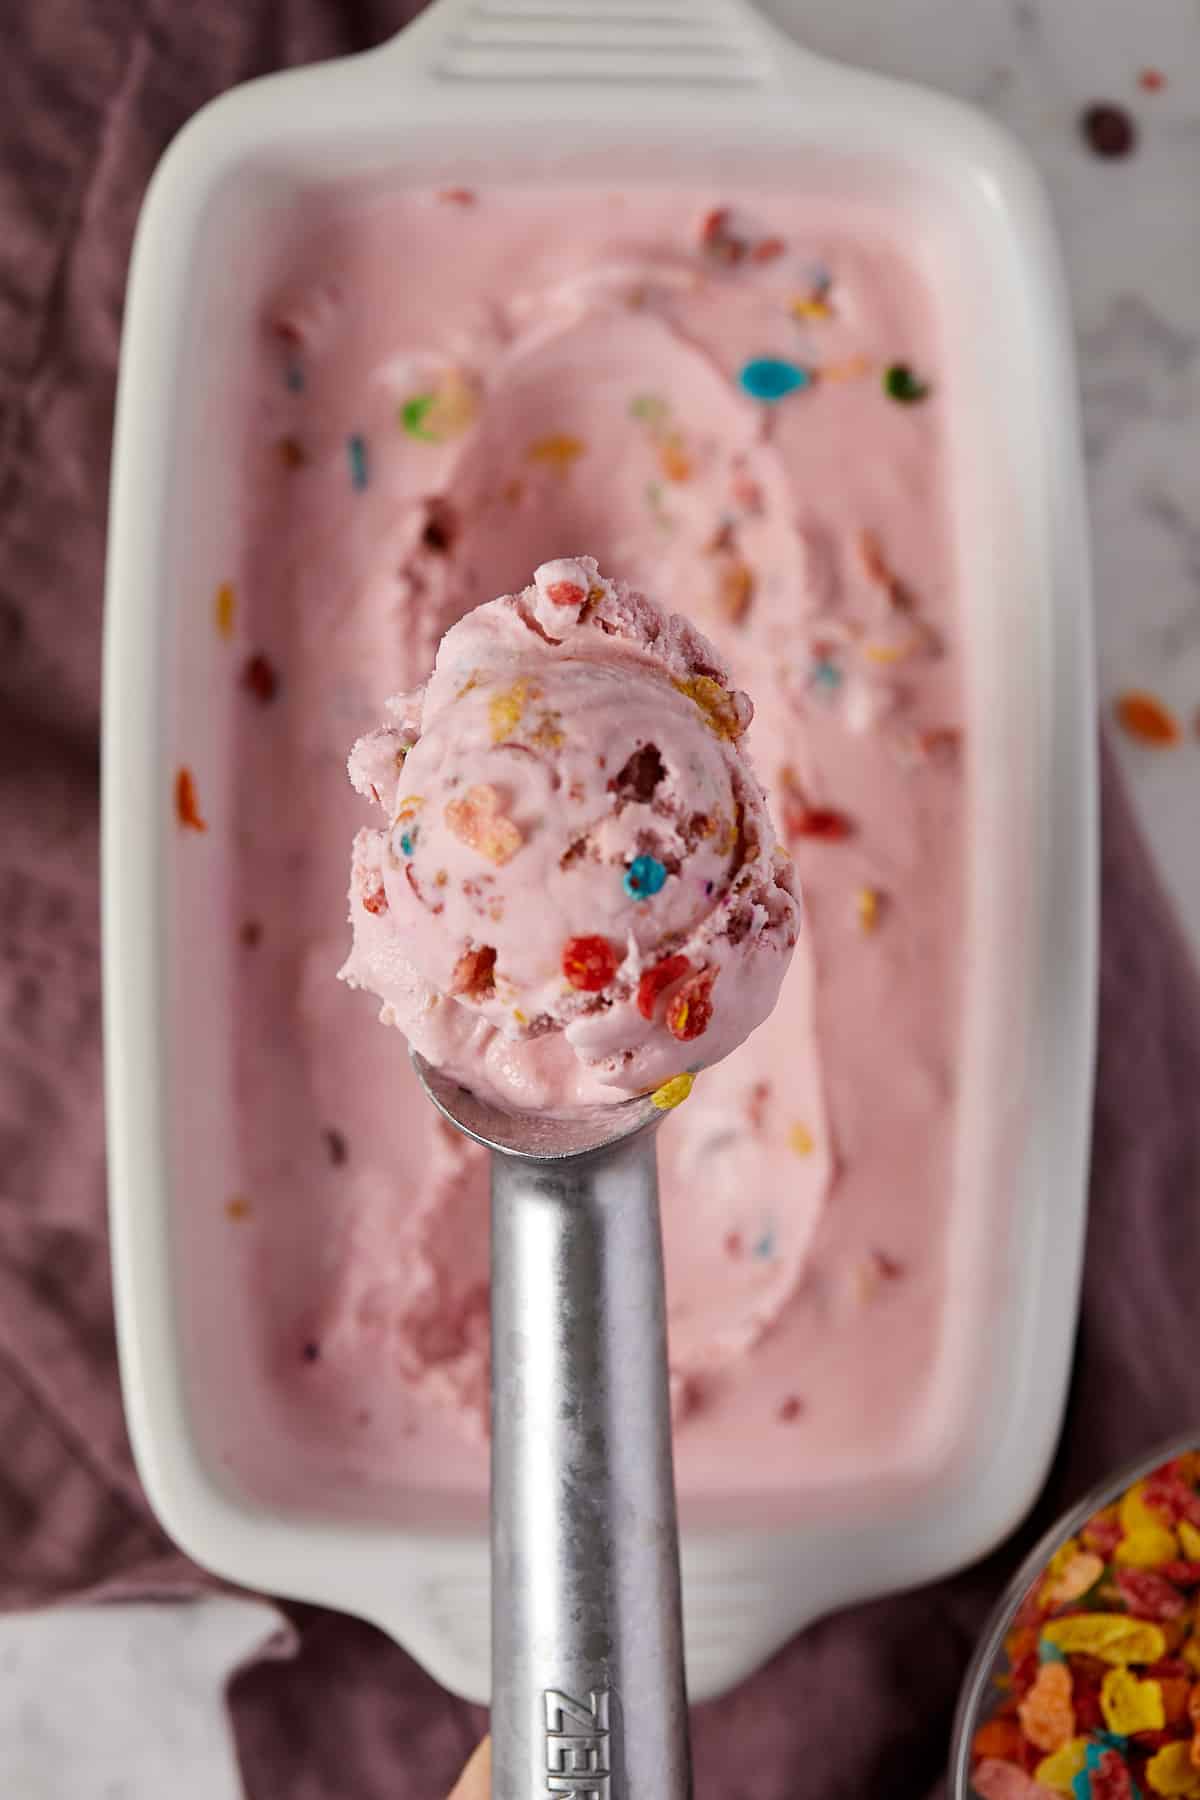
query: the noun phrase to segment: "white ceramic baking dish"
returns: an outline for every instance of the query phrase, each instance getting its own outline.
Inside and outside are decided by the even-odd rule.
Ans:
[[[162,162],[141,217],[130,284],[119,396],[108,581],[104,764],[104,934],[112,1240],[125,1401],[139,1470],[163,1526],[201,1563],[235,1582],[352,1611],[382,1625],[454,1691],[487,1698],[487,1539],[483,1517],[349,1515],[318,1500],[302,1514],[241,1490],[221,1461],[210,1424],[218,1393],[255,1403],[232,1328],[223,1365],[193,1356],[181,1292],[220,1308],[221,1252],[192,1225],[235,1180],[230,1108],[229,953],[213,922],[223,914],[219,858],[182,880],[170,782],[179,761],[195,767],[202,794],[222,793],[232,777],[230,719],[212,669],[212,583],[235,529],[236,458],[226,452],[239,375],[221,349],[257,270],[270,213],[318,183],[673,179],[708,194],[740,180],[881,197],[904,209],[939,264],[948,353],[956,362],[951,441],[958,463],[954,526],[971,609],[968,653],[972,830],[961,1110],[952,1270],[988,1270],[993,1305],[964,1323],[949,1360],[963,1397],[954,1431],[904,1492],[845,1491],[789,1520],[746,1504],[684,1519],[683,1557],[690,1691],[699,1699],[728,1688],[808,1620],[841,1604],[933,1578],[980,1555],[1013,1527],[1040,1486],[1057,1435],[1071,1353],[1084,1222],[1096,983],[1097,789],[1087,551],[1068,312],[1046,199],[1023,153],[983,117],[945,98],[813,60],[730,0],[441,0],[395,41],[367,56],[272,77],[221,97],[188,125]]]

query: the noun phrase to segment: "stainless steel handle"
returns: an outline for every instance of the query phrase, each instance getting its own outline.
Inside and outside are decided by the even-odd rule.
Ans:
[[[605,1149],[549,1163],[492,1152],[492,1674],[493,1800],[569,1795],[576,1800],[686,1800],[691,1791],[654,1133],[652,1128]]]

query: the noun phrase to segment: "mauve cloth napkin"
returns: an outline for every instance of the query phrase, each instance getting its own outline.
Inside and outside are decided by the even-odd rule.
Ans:
[[[81,1596],[188,1595],[210,1584],[166,1540],[150,1516],[130,1460],[117,1389],[105,1229],[97,952],[97,746],[102,558],[109,441],[124,275],[137,206],[156,159],[185,118],[216,91],[272,68],[368,47],[394,32],[416,8],[387,0],[6,0],[0,15],[5,104],[0,111],[0,1445],[0,1604],[18,1608]],[[926,1800],[941,1792],[952,1708],[966,1659],[991,1602],[1033,1534],[1113,1464],[1200,1417],[1193,1324],[1200,1281],[1200,999],[1194,972],[1107,759],[1104,774],[1102,1036],[1083,1318],[1065,1437],[1034,1519],[990,1560],[946,1583],[848,1611],[812,1627],[729,1698],[695,1711],[698,1800]],[[449,1697],[379,1632],[335,1614],[284,1605],[289,1656],[266,1658],[233,1679],[230,1702],[249,1800],[441,1800],[484,1722],[481,1712]]]

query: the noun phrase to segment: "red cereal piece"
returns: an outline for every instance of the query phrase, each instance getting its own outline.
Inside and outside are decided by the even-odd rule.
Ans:
[[[1106,1729],[1100,1698],[1100,1683],[1091,1680],[1081,1681],[1076,1673],[1073,1689],[1073,1700],[1077,1732],[1088,1733]]]
[[[572,937],[564,945],[561,964],[563,973],[572,987],[583,992],[599,992],[611,982],[618,966],[619,958],[608,940],[598,935]]]
[[[1186,1609],[1185,1597],[1157,1571],[1133,1568],[1118,1568],[1115,1577],[1117,1585],[1130,1613],[1137,1617],[1158,1622],[1178,1618]]]
[[[175,785],[175,808],[178,821],[181,826],[200,832],[207,832],[208,826],[200,812],[195,780],[190,769],[184,766],[177,770]]]
[[[1109,1749],[1102,1755],[1090,1774],[1090,1800],[1136,1800],[1132,1777],[1127,1764],[1116,1750]]]
[[[683,1042],[693,1041],[703,1035],[711,1022],[713,1011],[711,996],[718,972],[712,968],[704,968],[687,978],[669,1001],[666,1012],[666,1025],[672,1036]]]
[[[724,1240],[724,1250],[726,1255],[733,1259],[740,1259],[744,1253],[744,1240],[741,1233],[735,1230],[728,1232]]]
[[[750,251],[750,260],[758,265],[776,260],[785,253],[786,245],[782,238],[771,236],[759,240]]]
[[[1194,1526],[1200,1528],[1200,1495],[1169,1466],[1152,1474],[1146,1481],[1142,1496],[1146,1505],[1161,1513],[1173,1525],[1185,1519]]]
[[[1156,68],[1150,67],[1141,71],[1138,77],[1138,85],[1145,92],[1153,93],[1161,91],[1167,85],[1167,77],[1162,71]]]
[[[1081,1540],[1085,1546],[1107,1560],[1123,1537],[1124,1533],[1118,1514],[1118,1508],[1114,1505],[1095,1515],[1083,1528],[1080,1534]]]
[[[822,839],[826,841],[843,841],[853,834],[854,827],[847,815],[835,809],[792,805],[784,808],[784,824],[785,836],[789,839],[803,837]]]
[[[1157,1572],[1166,1580],[1176,1587],[1186,1589],[1200,1585],[1200,1562],[1178,1560],[1161,1565]]]
[[[1020,1699],[1033,1687],[1042,1666],[1035,1649],[1013,1660],[1010,1672],[1013,1691]]]
[[[785,1397],[778,1410],[778,1416],[781,1421],[787,1423],[792,1422],[801,1416],[804,1410],[804,1404],[801,1398],[795,1394]]]
[[[547,598],[555,605],[564,607],[581,605],[587,596],[585,590],[577,584],[566,580],[562,580],[551,584],[545,590]]]
[[[443,203],[459,205],[464,207],[474,205],[477,198],[475,191],[466,187],[459,186],[445,188],[439,191],[438,198]]]
[[[740,262],[746,254],[746,245],[729,231],[730,217],[729,208],[713,208],[701,221],[700,240],[703,250],[717,260],[730,264]]]
[[[388,900],[382,882],[378,882],[375,886],[364,893],[362,899],[363,908],[373,915],[380,916],[388,911]]]
[[[643,972],[639,980],[636,997],[637,1011],[647,1021],[653,1020],[657,1001],[666,988],[691,973],[692,966],[687,957],[677,954],[664,959]]]

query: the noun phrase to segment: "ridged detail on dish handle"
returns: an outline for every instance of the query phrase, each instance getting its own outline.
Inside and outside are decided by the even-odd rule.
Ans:
[[[445,33],[432,61],[431,73],[440,80],[485,82],[573,80],[659,86],[756,88],[767,85],[773,76],[772,31],[743,0],[442,0],[434,12]]]
[[[689,1697],[696,1703],[720,1696],[755,1669],[780,1639],[809,1622],[796,1614],[794,1590],[786,1590],[793,1611],[780,1610],[780,1581],[766,1578],[760,1569],[730,1570],[724,1574],[684,1575],[684,1640]],[[486,1703],[490,1682],[490,1590],[486,1575],[439,1575],[420,1584],[401,1624],[381,1621],[402,1642],[408,1644],[437,1678],[480,1703]],[[420,1642],[412,1620],[420,1620]]]

